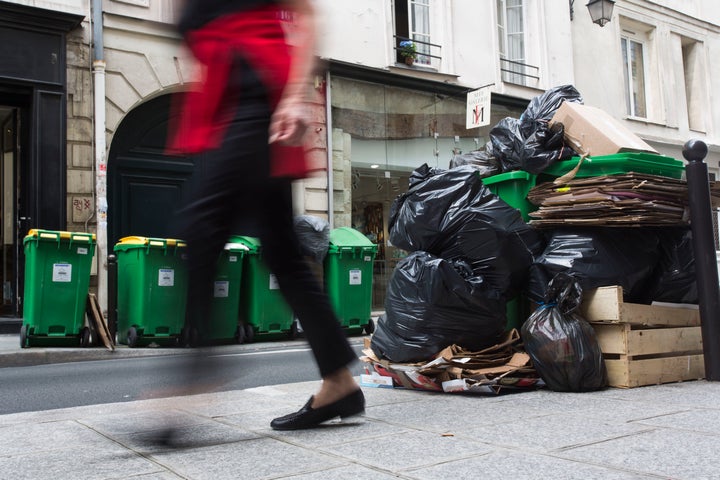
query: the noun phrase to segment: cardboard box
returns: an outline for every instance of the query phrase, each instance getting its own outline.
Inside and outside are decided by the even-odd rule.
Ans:
[[[550,126],[556,123],[563,123],[565,139],[577,153],[592,156],[610,155],[622,152],[645,152],[657,154],[657,151],[604,111],[597,108],[573,102],[564,101],[558,109],[550,122]]]

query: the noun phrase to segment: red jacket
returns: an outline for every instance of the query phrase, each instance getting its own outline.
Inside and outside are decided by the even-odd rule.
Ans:
[[[221,103],[230,72],[233,56],[239,53],[257,73],[268,91],[272,110],[277,106],[289,74],[291,48],[286,41],[281,18],[282,10],[274,5],[219,17],[199,29],[188,32],[186,38],[188,46],[203,68],[204,73],[198,90],[184,93],[180,102],[181,114],[178,125],[171,125],[169,149],[175,152],[198,153],[219,147],[228,125],[220,119]],[[309,172],[303,147],[290,147],[271,144],[271,176],[278,177],[305,178]]]

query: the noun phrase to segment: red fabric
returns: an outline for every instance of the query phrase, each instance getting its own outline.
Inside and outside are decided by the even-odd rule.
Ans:
[[[171,126],[170,150],[194,154],[220,147],[228,123],[220,117],[220,109],[234,54],[240,54],[256,72],[268,91],[272,109],[277,106],[289,74],[291,48],[286,42],[282,24],[280,8],[272,6],[221,17],[211,22],[201,29],[190,32],[187,37],[187,44],[196,58],[205,67],[199,91],[183,93],[181,104],[180,120],[177,125]],[[303,147],[290,147],[273,144],[271,148],[271,176],[279,177],[304,178],[309,173]]]

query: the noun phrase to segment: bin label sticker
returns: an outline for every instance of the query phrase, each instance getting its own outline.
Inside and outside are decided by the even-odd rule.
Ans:
[[[362,283],[362,271],[359,269],[354,269],[349,271],[349,284],[352,285],[361,285]]]
[[[236,255],[230,255],[228,258],[229,262],[231,263],[235,263],[239,260],[238,259]]]
[[[229,281],[214,281],[214,298],[225,298],[229,297]]]
[[[277,277],[273,274],[269,274],[269,290],[277,290],[279,289],[279,285],[277,279]]]
[[[89,251],[87,247],[78,247],[77,252],[77,254],[82,255],[87,255]]]
[[[362,259],[366,262],[368,262],[372,261],[372,257],[368,255],[369,256],[366,256]]]
[[[163,287],[174,287],[174,269],[166,269],[160,268],[158,276],[158,286]]]
[[[65,263],[58,263],[53,265],[52,282],[59,282],[66,283],[72,281],[72,265]]]

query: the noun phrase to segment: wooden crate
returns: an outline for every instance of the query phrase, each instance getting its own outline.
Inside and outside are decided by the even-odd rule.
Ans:
[[[580,313],[594,327],[607,367],[610,386],[626,388],[704,378],[704,364],[699,311],[694,308],[623,303],[622,287],[602,287],[585,293]]]

